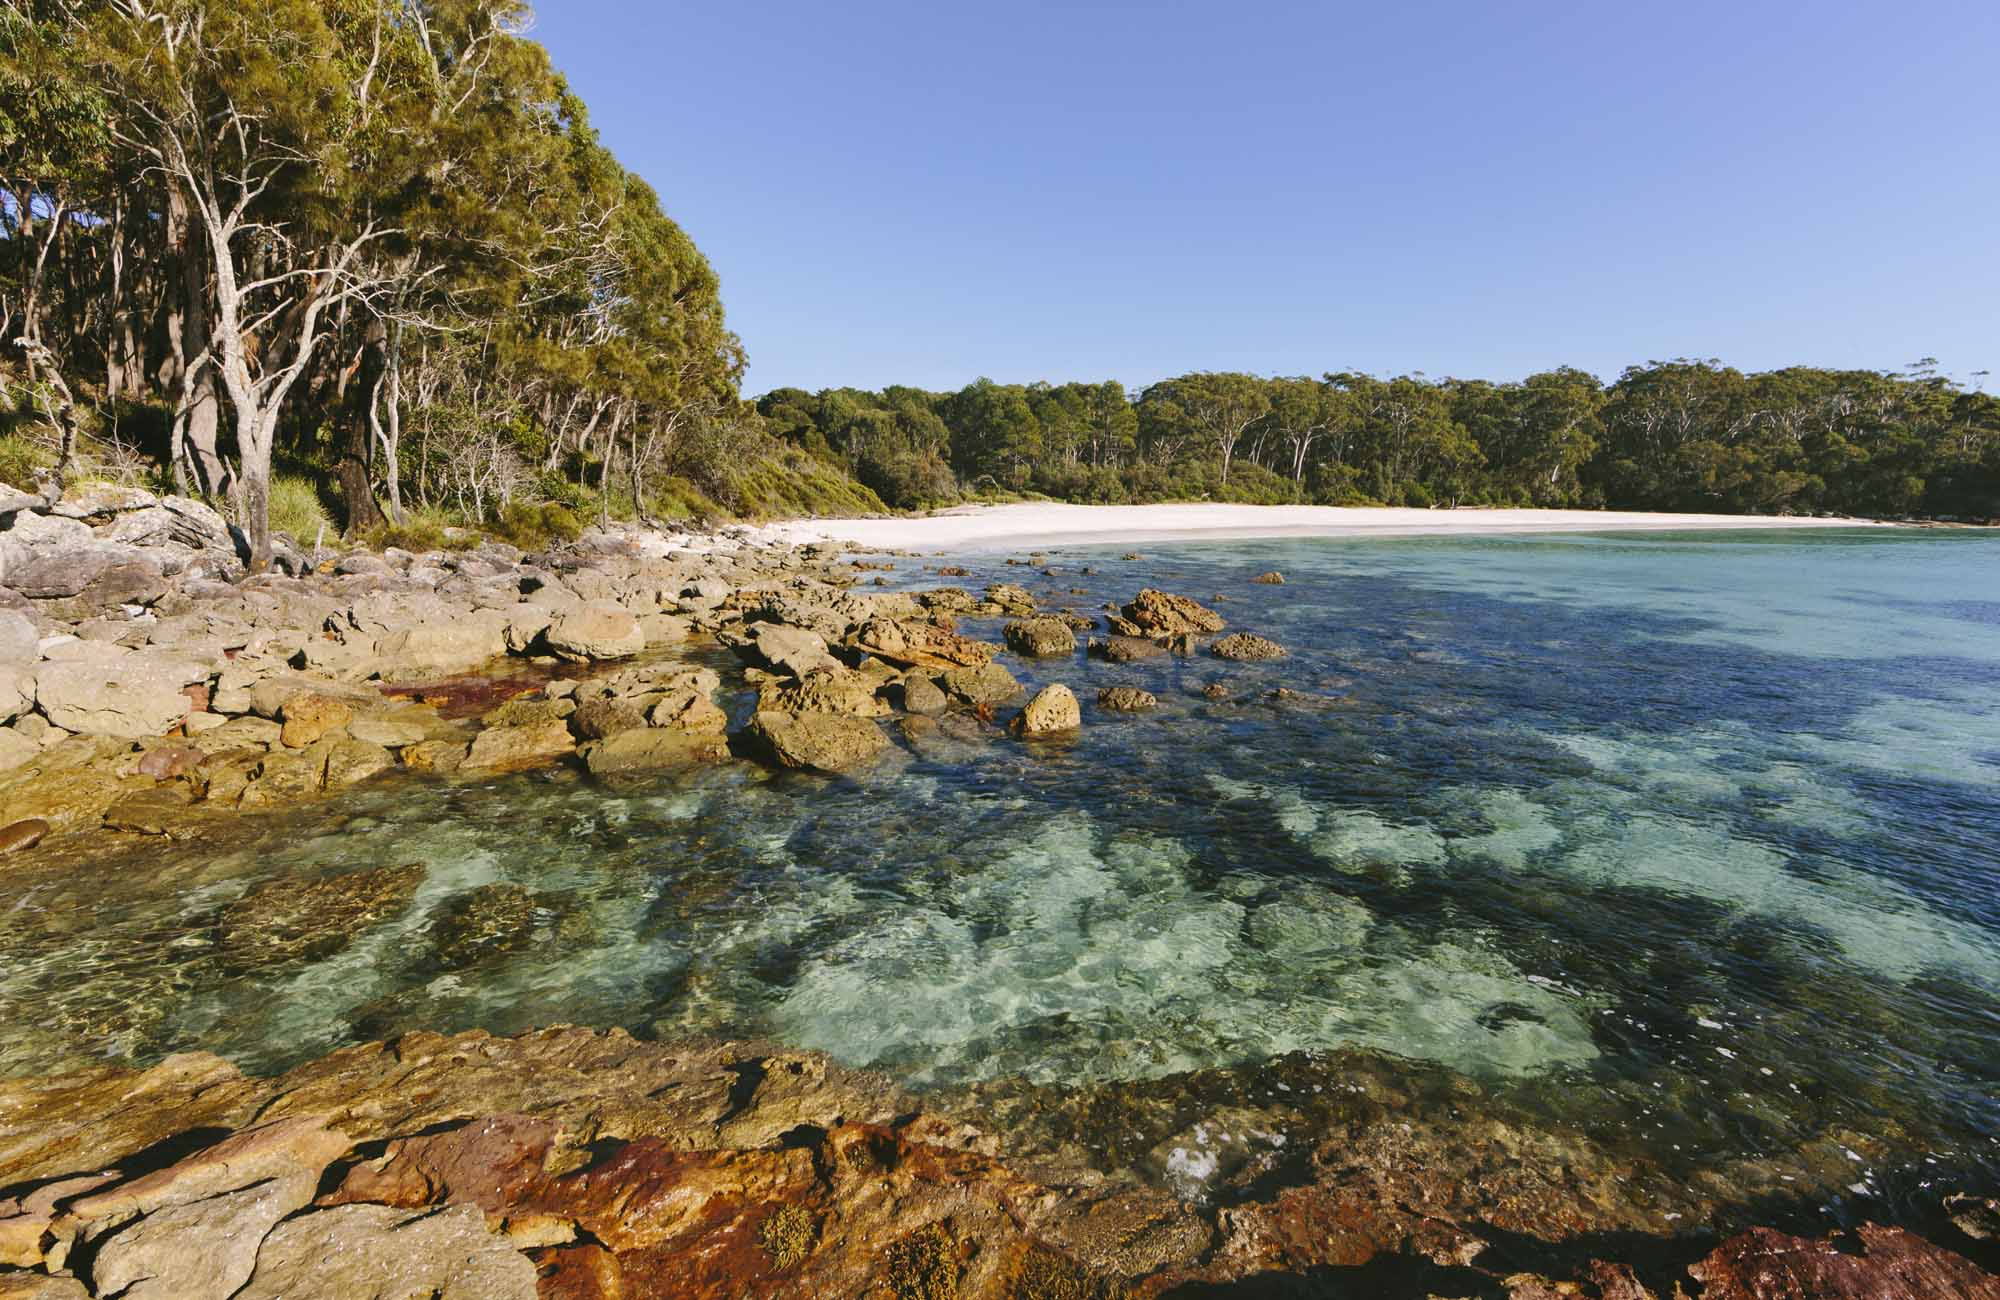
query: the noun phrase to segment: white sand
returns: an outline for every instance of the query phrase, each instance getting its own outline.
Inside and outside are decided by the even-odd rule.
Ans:
[[[968,506],[918,517],[808,520],[771,526],[766,534],[793,543],[836,539],[887,550],[970,551],[1070,544],[1109,544],[1262,537],[1349,537],[1474,534],[1720,530],[1878,526],[1863,520],[1535,509],[1479,509],[1345,508],[1310,506],[1264,506],[1198,503],[1128,506],[1023,503],[997,506]]]

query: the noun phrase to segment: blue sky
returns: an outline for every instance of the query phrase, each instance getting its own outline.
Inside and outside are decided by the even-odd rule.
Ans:
[[[1627,362],[1709,355],[1752,369],[1796,363],[1895,367],[1929,354],[1958,376],[2000,363],[2000,3],[1872,3],[1102,3],[938,4],[761,0],[718,6],[546,0],[534,30],[586,100],[609,147],[651,183],[719,269],[726,307],[752,358],[746,391],[800,387],[1118,378],[1135,385],[1196,368],[1316,374],[1331,368],[1509,378],[1564,362],[1612,376]]]

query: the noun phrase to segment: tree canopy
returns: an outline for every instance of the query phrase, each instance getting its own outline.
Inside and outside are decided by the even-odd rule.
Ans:
[[[995,488],[1087,502],[1196,498],[1414,505],[1490,504],[1705,511],[1992,516],[2000,513],[2000,399],[1941,379],[1927,364],[1897,372],[1796,367],[1750,375],[1713,360],[1679,359],[1629,367],[1613,384],[1567,366],[1508,382],[1332,371],[1315,378],[1201,372],[1166,379],[1129,398],[1119,384],[1003,385],[984,378],[954,393],[778,390],[757,401],[773,433],[868,466],[868,479],[891,503],[913,508],[952,499],[953,479],[964,492]],[[896,468],[922,461],[921,476]]]
[[[169,464],[182,485],[234,503],[260,560],[269,559],[268,494],[273,469],[300,469],[335,484],[344,523],[357,530],[403,514],[407,499],[486,517],[516,498],[601,504],[646,517],[667,474],[724,497],[743,458],[715,452],[763,435],[737,393],[744,351],[725,323],[715,272],[645,183],[625,171],[596,138],[584,107],[526,32],[528,10],[508,0],[0,0],[0,335],[22,388],[50,412],[87,391],[102,396],[105,438]]]

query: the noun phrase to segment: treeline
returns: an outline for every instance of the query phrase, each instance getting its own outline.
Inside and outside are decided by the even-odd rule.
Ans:
[[[1677,360],[1630,367],[1612,385],[1567,367],[1512,382],[1333,373],[1316,378],[1265,378],[1239,373],[1189,373],[1129,394],[1118,382],[1004,385],[982,379],[956,392],[779,389],[756,402],[772,431],[806,448],[837,455],[892,506],[923,508],[990,491],[1028,492],[1088,503],[1187,499],[1435,506],[1471,504],[1760,513],[2000,516],[2000,400],[1942,378],[1929,360],[1897,373],[1798,367],[1750,375],[1712,360]]]
[[[304,477],[354,533],[426,510],[485,520],[522,501],[645,516],[680,496],[728,501],[776,450],[737,391],[744,351],[725,323],[714,271],[650,190],[602,147],[581,104],[526,32],[528,9],[507,0],[0,0],[0,419],[0,471],[61,479],[80,457],[133,464],[235,508],[260,563],[269,562],[272,475]]]

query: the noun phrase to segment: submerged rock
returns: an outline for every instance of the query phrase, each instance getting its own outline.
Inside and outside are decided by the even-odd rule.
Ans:
[[[1151,693],[1142,689],[1126,686],[1114,686],[1101,689],[1097,697],[1098,706],[1106,710],[1128,712],[1149,710],[1158,706],[1157,698]]]
[[[341,950],[367,928],[403,910],[427,873],[422,863],[349,872],[315,879],[280,879],[259,884],[222,912],[217,931],[217,946],[226,967],[240,972],[288,962],[319,959]]]
[[[0,828],[0,857],[34,848],[47,834],[50,828],[47,821],[37,818],[31,818],[14,822]]]
[[[1238,632],[1222,638],[1210,645],[1210,653],[1218,658],[1235,661],[1270,661],[1287,657],[1288,653],[1281,645],[1260,636],[1245,632]]]
[[[557,613],[542,636],[549,649],[559,657],[574,662],[623,658],[638,654],[646,648],[645,633],[635,616],[620,605],[607,601],[595,601]]]
[[[1265,585],[1284,585],[1285,580],[1281,573],[1275,570],[1266,572],[1255,577],[1251,581],[1256,584]]]
[[[537,926],[554,923],[560,913],[555,901],[514,883],[494,883],[474,888],[449,900],[429,928],[432,956],[443,967],[454,970],[470,966],[487,957],[520,950],[535,942]]]
[[[1114,635],[1104,639],[1093,639],[1089,644],[1089,653],[1093,656],[1112,663],[1127,663],[1163,655],[1167,652],[1159,643],[1143,637]]]

